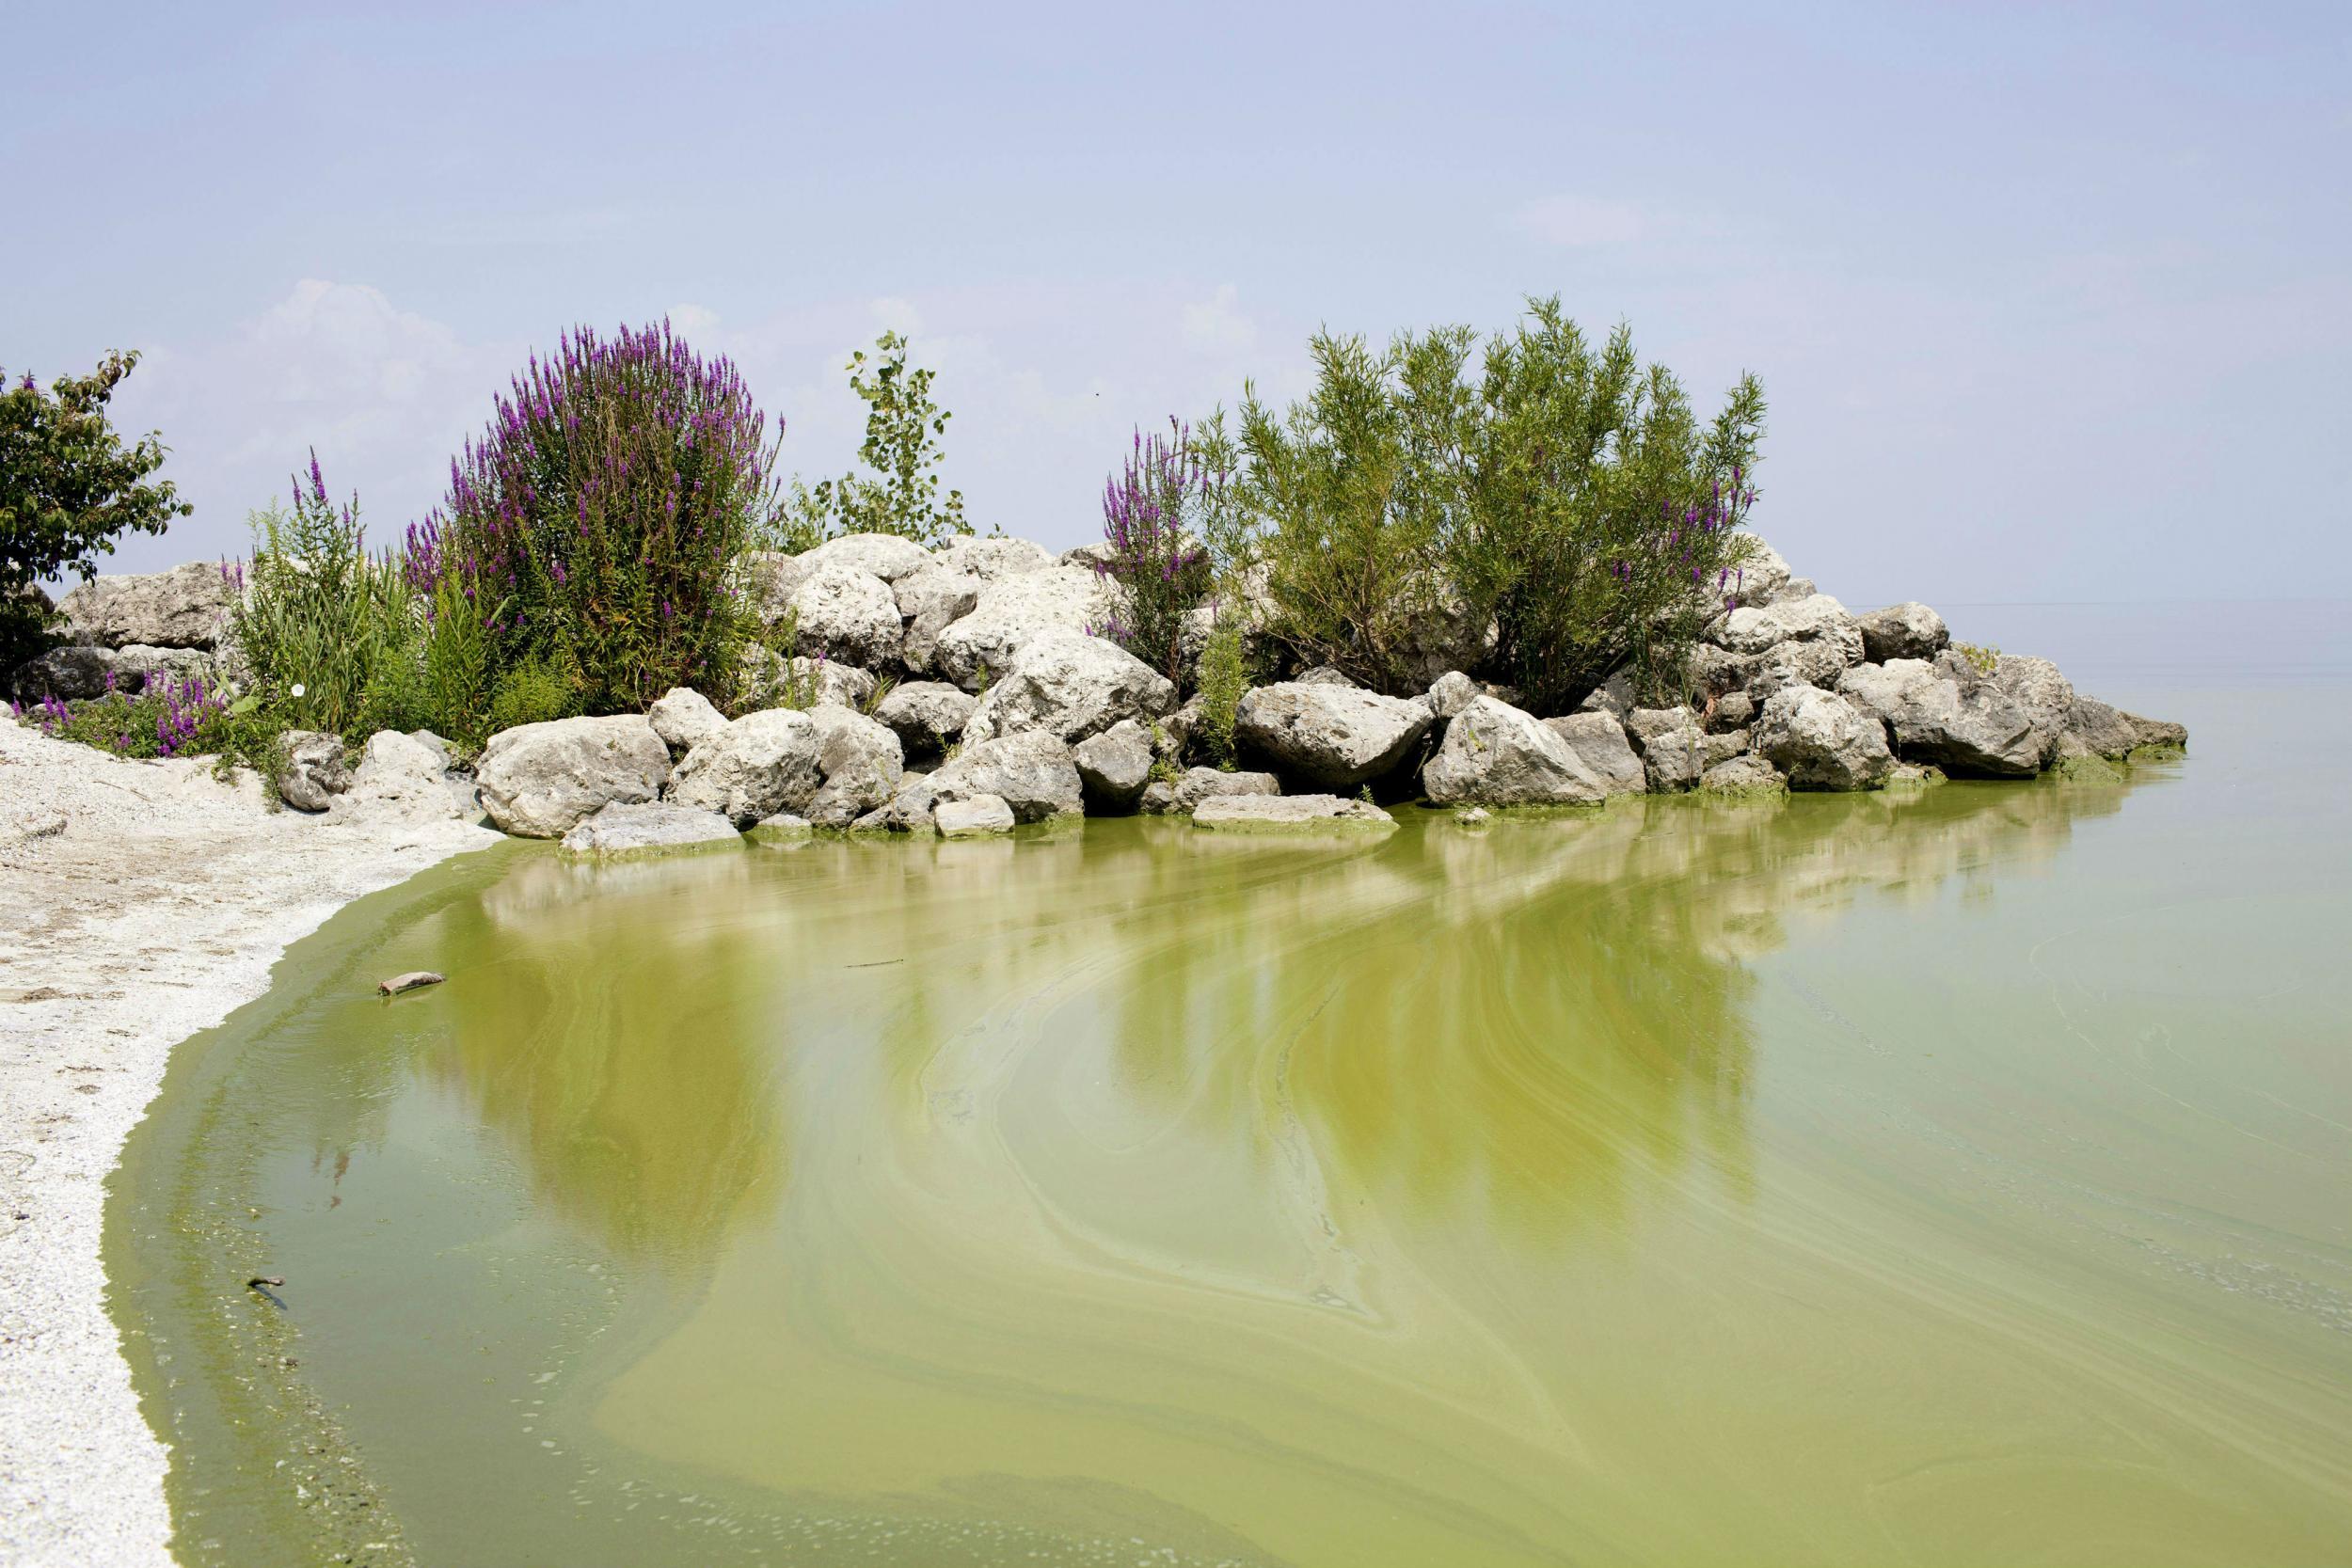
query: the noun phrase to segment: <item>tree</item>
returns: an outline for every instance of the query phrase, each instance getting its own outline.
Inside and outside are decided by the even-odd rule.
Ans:
[[[168,482],[149,483],[168,452],[153,432],[127,446],[107,420],[111,394],[137,364],[137,353],[110,352],[89,376],[61,376],[45,394],[27,372],[12,388],[0,369],[0,647],[11,658],[28,656],[49,619],[37,585],[70,569],[87,579],[95,575],[97,558],[127,532],[162,533],[173,518],[192,513]]]
[[[876,343],[878,359],[869,372],[866,354],[857,350],[847,367],[852,390],[869,408],[860,458],[875,478],[852,474],[807,487],[794,481],[789,522],[778,543],[797,552],[838,534],[870,532],[895,534],[934,548],[973,531],[964,519],[961,492],[951,489],[941,502],[938,469],[945,457],[940,439],[951,416],[933,402],[929,391],[935,372],[929,369],[907,371],[907,341],[894,331],[885,331]]]

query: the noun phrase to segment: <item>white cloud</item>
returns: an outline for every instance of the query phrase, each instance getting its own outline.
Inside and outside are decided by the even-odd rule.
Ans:
[[[1182,309],[1182,327],[1186,341],[1197,350],[1212,354],[1237,355],[1248,353],[1257,345],[1257,325],[1237,308],[1238,289],[1233,283],[1219,284],[1208,300],[1185,304]]]
[[[1563,195],[1525,202],[1510,216],[1511,227],[1544,243],[1563,247],[1579,248],[1630,244],[1644,237],[1649,228],[1641,212],[1628,204]]]

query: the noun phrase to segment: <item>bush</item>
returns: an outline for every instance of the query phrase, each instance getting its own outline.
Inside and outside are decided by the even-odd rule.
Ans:
[[[495,691],[514,676],[515,701],[544,707],[545,681],[564,684],[566,712],[639,711],[674,686],[691,686],[725,702],[756,620],[737,579],[737,558],[778,527],[774,445],[736,369],[723,357],[705,360],[663,325],[603,339],[585,327],[565,334],[552,358],[532,357],[482,436],[454,460],[445,504],[410,532],[407,566],[412,583],[433,596],[436,629],[462,598],[484,639],[484,671]]]
[[[873,532],[898,535],[932,548],[973,531],[964,519],[961,491],[950,490],[944,504],[939,501],[939,467],[945,456],[939,440],[951,416],[933,403],[930,394],[933,370],[906,371],[907,343],[894,331],[885,331],[876,343],[878,361],[869,374],[865,352],[854,352],[848,367],[852,391],[869,406],[860,458],[872,478],[853,473],[809,487],[795,479],[789,509],[767,544],[795,553],[841,533]]]
[[[1199,689],[1201,705],[1198,735],[1200,751],[1219,768],[1231,769],[1235,762],[1235,732],[1238,705],[1250,688],[1239,626],[1228,620],[1213,628],[1200,661]]]
[[[135,697],[117,691],[110,676],[104,696],[71,705],[52,695],[30,708],[11,704],[12,714],[50,736],[76,741],[134,758],[169,757],[220,750],[230,700],[201,678],[176,680],[159,676]]]
[[[1678,382],[1662,367],[1639,365],[1628,328],[1620,325],[1597,354],[1555,300],[1530,301],[1530,318],[1488,345],[1470,463],[1468,523],[1455,538],[1455,578],[1469,601],[1496,621],[1498,672],[1541,711],[1565,711],[1621,667],[1645,698],[1681,700],[1687,653],[1705,623],[1729,609],[1726,595],[1753,546],[1739,529],[1756,494],[1748,484],[1765,410],[1762,391],[1753,376],[1743,377],[1710,427],[1701,428]]]
[[[1207,599],[1212,578],[1208,553],[1193,525],[1221,502],[1229,476],[1209,467],[1187,429],[1171,418],[1169,437],[1144,438],[1138,430],[1121,474],[1105,482],[1104,539],[1110,556],[1095,565],[1096,574],[1115,586],[1117,608],[1109,621],[1096,630],[1180,685],[1184,679],[1183,642],[1186,617]]]
[[[253,515],[254,552],[249,566],[227,566],[245,589],[231,608],[232,637],[247,666],[247,690],[277,727],[325,731],[356,737],[378,727],[411,728],[435,721],[418,670],[423,610],[399,562],[367,552],[356,497],[339,507],[329,499],[314,452],[306,480],[294,482],[291,510],[272,506]]]
[[[167,453],[153,432],[127,447],[108,422],[106,409],[114,390],[136,366],[138,354],[110,353],[87,377],[60,376],[44,394],[27,372],[12,388],[0,369],[0,668],[10,667],[39,653],[51,615],[36,586],[71,569],[87,580],[96,571],[96,557],[127,532],[162,533],[172,518],[192,513],[168,482],[148,483]]]

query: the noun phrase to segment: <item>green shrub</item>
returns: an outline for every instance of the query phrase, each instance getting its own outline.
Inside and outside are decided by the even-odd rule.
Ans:
[[[498,679],[484,728],[488,735],[521,725],[571,717],[578,712],[579,673],[543,657],[534,657],[503,673]]]
[[[59,377],[45,394],[27,372],[12,388],[0,370],[0,668],[10,668],[41,651],[52,617],[44,600],[36,596],[37,585],[70,569],[87,580],[96,571],[96,558],[126,532],[162,533],[173,518],[192,513],[168,482],[149,483],[168,451],[153,432],[127,446],[107,421],[107,405],[115,389],[134,370],[139,355],[109,352],[90,375]]]
[[[973,531],[964,518],[961,492],[951,489],[941,502],[937,470],[945,457],[939,439],[952,415],[935,405],[929,391],[936,372],[906,369],[907,344],[895,331],[885,331],[876,343],[877,361],[869,372],[866,353],[856,351],[847,368],[853,392],[869,407],[860,457],[867,474],[853,473],[808,486],[795,479],[789,506],[765,542],[770,547],[798,552],[840,533],[891,533],[934,548]]]
[[[1198,733],[1200,752],[1217,767],[1230,769],[1235,763],[1235,731],[1238,706],[1249,687],[1239,626],[1229,618],[1214,627],[1200,657],[1199,669],[1200,721]]]

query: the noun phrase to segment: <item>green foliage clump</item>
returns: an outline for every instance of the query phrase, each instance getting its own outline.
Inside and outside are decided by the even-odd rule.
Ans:
[[[135,694],[119,690],[111,677],[103,696],[69,704],[51,694],[30,708],[10,705],[13,715],[49,736],[74,741],[133,758],[167,757],[220,751],[230,739],[234,721],[249,710],[249,702],[231,703],[228,693],[200,678],[183,680],[159,674]]]
[[[1956,641],[1951,643],[1952,650],[1962,657],[1978,674],[1990,675],[1997,667],[2001,655],[1997,646],[1984,645]]]
[[[167,453],[155,432],[127,445],[109,423],[106,404],[139,359],[137,353],[109,353],[88,376],[60,376],[44,393],[27,372],[12,388],[0,369],[0,667],[11,666],[37,654],[52,617],[36,585],[70,570],[87,579],[96,571],[96,558],[125,533],[161,534],[173,518],[192,513],[168,481],[150,483]]]
[[[847,368],[852,391],[869,407],[860,459],[867,471],[819,482],[813,488],[794,480],[789,506],[767,542],[773,547],[797,552],[839,534],[869,532],[897,535],[933,548],[974,531],[964,518],[961,492],[950,489],[942,502],[938,468],[945,459],[940,438],[952,416],[934,403],[930,392],[935,371],[907,369],[907,341],[894,331],[885,331],[876,343],[876,361],[869,371],[866,353],[855,351]]]
[[[1235,732],[1238,706],[1250,686],[1239,626],[1227,617],[1213,629],[1201,655],[1199,669],[1200,721],[1197,735],[1200,751],[1217,767],[1231,770],[1235,761]]]

